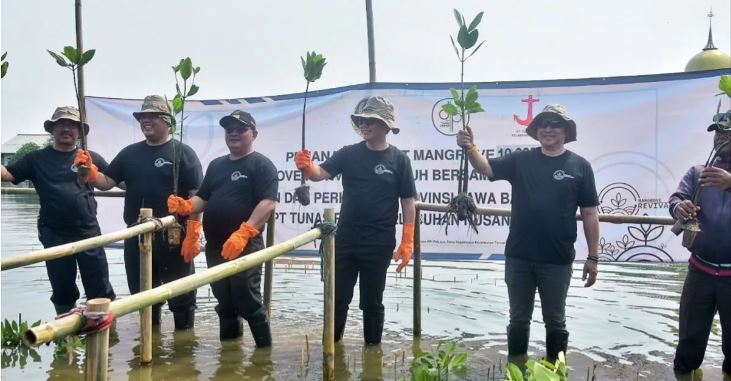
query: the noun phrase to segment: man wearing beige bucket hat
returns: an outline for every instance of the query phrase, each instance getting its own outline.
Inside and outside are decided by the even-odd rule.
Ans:
[[[140,207],[152,208],[154,217],[168,216],[166,199],[173,191],[173,175],[174,151],[180,156],[180,166],[178,190],[178,196],[187,198],[195,194],[201,183],[203,177],[201,163],[192,148],[173,139],[171,133],[172,122],[171,109],[166,99],[158,95],[145,96],[140,112],[133,112],[134,118],[138,121],[145,140],[129,145],[120,151],[103,174],[96,175],[93,162],[81,153],[77,158],[77,163],[90,166],[90,182],[100,189],[105,190],[124,182],[126,189],[124,208],[124,221],[128,226],[136,223]],[[161,232],[157,232],[154,240],[153,251],[153,288],[195,273],[193,261],[184,261],[180,245],[170,245]],[[196,292],[193,291],[167,300],[173,314],[175,329],[185,329],[193,327],[196,306],[195,302]],[[140,292],[139,263],[139,248],[137,238],[125,240],[124,249],[126,275],[130,293],[134,294]],[[153,324],[160,324],[162,304],[153,306]],[[194,227],[187,234],[196,234],[195,240],[188,238],[187,242],[199,242],[200,230]],[[188,227],[200,220],[200,215],[192,215],[187,223]],[[179,218],[180,224],[185,224],[187,218]]]
[[[42,149],[29,153],[8,167],[2,166],[2,180],[17,183],[27,180],[31,180],[39,196],[41,207],[38,220],[38,232],[41,243],[47,248],[100,235],[100,230],[96,216],[97,207],[92,186],[79,182],[74,163],[81,126],[78,109],[71,106],[64,106],[56,109],[51,119],[44,123],[44,129],[53,136],[53,144]],[[58,315],[73,309],[80,295],[76,282],[77,264],[87,299],[102,298],[115,299],[115,294],[109,280],[108,265],[104,248],[100,247],[80,252],[72,256],[63,257],[45,262],[52,289],[51,299]],[[107,162],[95,152],[89,152],[101,170],[106,170]],[[89,125],[83,124],[84,133],[89,134]]]
[[[577,227],[575,216],[578,207],[581,215],[589,253],[584,266],[582,280],[586,280],[585,287],[593,286],[597,276],[599,228],[597,207],[599,203],[592,168],[586,159],[565,149],[565,144],[576,140],[576,124],[562,105],[548,105],[531,122],[526,130],[527,134],[540,143],[540,148],[512,153],[502,157],[487,159],[477,149],[472,131],[469,127],[457,133],[457,144],[467,150],[470,162],[478,172],[489,177],[491,181],[508,180],[512,187],[512,217],[505,250],[505,274],[510,306],[510,322],[507,328],[508,338],[508,360],[521,367],[525,366],[536,288],[539,292],[546,332],[546,358],[553,363],[561,352],[566,353],[569,333],[566,329],[565,304],[571,278]]]
[[[391,258],[400,262],[397,268],[398,273],[408,264],[412,255],[416,191],[409,157],[387,141],[387,134],[391,132],[396,134],[400,131],[395,122],[393,105],[384,98],[377,96],[362,99],[356,106],[351,118],[351,125],[364,141],[338,149],[330,158],[320,165],[313,164],[309,150],[298,151],[295,157],[297,168],[303,171],[304,176],[313,181],[321,181],[342,174],[343,199],[338,224],[336,244],[335,294],[335,340],[339,341],[343,336],[349,305],[352,300],[355,283],[360,276],[360,308],[363,312],[363,331],[366,344],[377,344],[381,342],[385,314],[382,302],[386,276]],[[394,255],[396,228],[400,201],[403,217],[403,230],[401,244]]]

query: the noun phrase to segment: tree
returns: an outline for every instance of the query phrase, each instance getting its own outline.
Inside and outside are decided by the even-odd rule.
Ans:
[[[33,142],[28,142],[19,148],[13,156],[9,159],[9,164],[13,164],[19,160],[24,156],[29,153],[40,149],[41,147],[37,144]]]

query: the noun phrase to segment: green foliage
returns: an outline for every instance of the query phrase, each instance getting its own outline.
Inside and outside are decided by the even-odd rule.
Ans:
[[[24,156],[29,153],[40,149],[41,147],[37,144],[33,142],[28,142],[21,146],[16,152],[10,159],[8,164],[12,164],[20,160]],[[4,333],[4,328],[3,331]]]
[[[79,66],[83,66],[92,60],[95,54],[95,49],[86,50],[83,54],[79,54],[79,50],[71,46],[65,46],[60,54],[47,50],[49,53],[59,66],[71,69],[72,71],[76,71]]]
[[[322,54],[318,54],[314,51],[306,53],[306,60],[304,57],[300,57],[301,59],[302,65],[304,72],[304,76],[308,83],[313,82],[320,78],[322,74],[323,69],[326,64],[326,60]]]
[[[172,111],[171,116],[173,120],[171,133],[175,134],[177,130],[177,122],[176,115],[181,115],[180,120],[180,132],[183,128],[184,110],[185,100],[194,95],[199,91],[199,87],[195,83],[195,76],[200,72],[200,67],[194,67],[190,56],[180,60],[178,64],[171,67],[174,73],[176,85],[176,94],[172,101]]]
[[[10,62],[6,61],[7,52],[4,52],[2,55],[0,61],[1,59],[2,63],[0,67],[1,69],[1,73],[0,78],[4,77],[8,71],[9,63]]]
[[[54,339],[53,342],[55,344],[54,351],[54,356],[58,357],[69,354],[69,348],[73,351],[80,351],[84,352],[86,344],[86,336],[66,336],[68,337]]]
[[[414,381],[445,381],[449,379],[450,372],[464,372],[465,366],[467,359],[467,352],[456,353],[456,342],[449,342],[443,350],[443,343],[440,342],[435,350],[431,352],[423,352],[414,360],[411,372]]]
[[[507,367],[507,377],[505,381],[568,381],[568,371],[564,353],[560,351],[559,358],[553,364],[545,360],[538,361],[532,360],[528,360],[526,364],[526,373],[525,376],[515,364],[509,363]]]
[[[41,321],[39,320],[29,325],[27,321],[23,321],[21,316],[19,315],[19,321],[8,321],[6,318],[2,324],[1,336],[0,340],[2,344],[2,348],[14,348],[20,346],[22,343],[22,336],[24,332],[28,330],[29,327],[34,327],[40,325]]]
[[[718,95],[725,94],[730,98],[731,98],[731,75],[722,75],[720,79],[719,80],[718,88],[723,92]]]
[[[457,115],[461,116],[463,126],[465,126],[466,120],[466,115],[484,111],[481,105],[477,102],[478,94],[476,86],[472,86],[465,96],[464,89],[464,63],[473,55],[478,51],[485,41],[480,42],[475,48],[475,45],[479,38],[479,32],[477,28],[482,20],[483,12],[478,13],[470,23],[466,24],[464,17],[458,10],[454,9],[454,14],[459,26],[457,37],[457,44],[450,35],[451,41],[456,54],[461,63],[460,92],[455,89],[449,89],[452,96],[452,102],[442,105],[442,110],[451,118]],[[467,56],[467,51],[474,48]]]

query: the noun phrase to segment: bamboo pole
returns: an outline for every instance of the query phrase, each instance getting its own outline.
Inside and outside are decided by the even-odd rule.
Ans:
[[[110,309],[117,318],[141,309],[146,306],[160,303],[173,297],[184,294],[200,287],[260,265],[265,262],[313,241],[321,236],[320,228],[315,228],[291,239],[214,267],[202,272],[193,274],[188,276],[146,291],[135,294],[125,298],[116,300],[110,304]],[[27,346],[37,346],[51,341],[56,338],[63,337],[77,333],[81,326],[81,318],[77,315],[72,315],[34,327],[26,331],[22,337]]]
[[[0,188],[0,194],[19,195],[36,195],[37,191],[33,188],[4,187]],[[126,192],[122,190],[106,191],[95,190],[94,193],[95,197],[125,197]]]
[[[152,289],[152,246],[154,238],[154,232],[147,232],[142,234],[139,241],[140,269],[140,291],[143,292]],[[152,363],[152,306],[148,305],[140,311],[140,363],[144,365]],[[141,208],[139,217],[140,221],[152,217],[153,210],[149,208]]]
[[[265,263],[264,293],[264,304],[268,315],[271,319],[271,305],[272,293],[273,271],[273,261],[270,260]],[[275,229],[275,223],[276,219],[273,211],[267,222],[266,237],[266,247],[270,247],[274,245]]]
[[[328,235],[321,244],[325,246],[324,267],[324,303],[323,346],[323,380],[329,381],[334,379],[334,373],[335,363],[334,358],[335,354],[334,335],[334,306],[335,292],[334,288],[335,276],[335,239],[333,235]],[[334,208],[326,208],[324,212],[324,220],[328,223],[335,223]]]
[[[106,381],[108,377],[109,332],[109,327],[97,332],[89,335],[87,339],[86,350],[86,356],[85,381]],[[87,301],[87,312],[108,312],[110,304],[110,299],[106,298],[98,298]]]
[[[414,238],[414,250],[413,291],[413,336],[417,337],[421,336],[421,281],[422,277],[421,256],[421,246],[420,217],[421,211],[417,208],[415,217]]]
[[[76,254],[76,253],[122,240],[134,237],[142,233],[149,232],[156,230],[159,225],[153,220],[125,229],[78,241],[11,257],[10,258],[0,259],[0,269],[3,271],[33,264]],[[159,220],[163,227],[169,226],[175,222],[174,216],[166,216]]]
[[[605,214],[599,214],[599,222],[606,222],[615,223],[638,224],[671,225],[675,223],[674,219],[670,217],[644,216],[636,216]],[[481,215],[504,216],[511,216],[511,209],[485,208],[478,207],[475,213]],[[448,212],[448,205],[432,204],[416,202],[416,206],[417,210],[436,212]],[[576,214],[576,220],[582,220],[581,214]]]
[[[375,51],[374,34],[373,17],[372,4],[372,0],[366,0],[366,13],[368,45],[369,69],[369,82],[372,83],[376,82],[376,72]]]

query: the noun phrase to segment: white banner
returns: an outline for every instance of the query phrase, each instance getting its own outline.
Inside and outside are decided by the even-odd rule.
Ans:
[[[712,135],[705,131],[716,108],[717,78],[728,71],[705,72],[579,80],[492,83],[478,83],[479,100],[486,112],[472,115],[470,124],[475,132],[477,146],[489,157],[538,146],[537,142],[525,134],[525,127],[546,104],[556,103],[565,105],[577,124],[578,140],[566,146],[590,161],[595,172],[601,213],[668,216],[667,200],[690,165],[704,163],[712,144]],[[423,202],[445,203],[456,194],[459,151],[454,137],[460,120],[444,120],[440,105],[449,97],[448,88],[459,84],[423,84],[377,83],[311,92],[308,98],[306,146],[313,152],[315,162],[321,162],[335,150],[360,140],[351,127],[349,116],[358,100],[365,96],[382,95],[394,104],[401,134],[388,136],[389,142],[407,153],[411,159],[418,193]],[[342,188],[338,180],[310,183],[312,203],[305,208],[294,200],[293,193],[301,180],[292,158],[300,146],[302,94],[280,96],[187,102],[184,141],[195,149],[205,169],[211,160],[228,153],[218,119],[236,109],[246,110],[255,117],[259,133],[254,148],[270,158],[278,168],[280,201],[277,211],[276,241],[286,240],[320,222],[323,209],[329,207],[339,211]],[[472,233],[466,225],[450,226],[446,236],[440,213],[422,213],[422,251],[426,258],[502,259],[510,218],[485,216],[480,219],[479,234]],[[601,224],[601,258],[612,261],[682,261],[689,255],[668,227],[658,226]],[[90,147],[110,161],[124,146],[144,139],[131,112],[140,110],[141,100],[133,100],[87,97],[87,113],[91,126]],[[510,208],[510,185],[505,181],[491,182],[474,175],[468,186],[479,206]],[[100,199],[99,219],[105,232],[122,228],[122,200]],[[582,259],[586,256],[586,244],[580,222],[578,226],[577,258]]]

